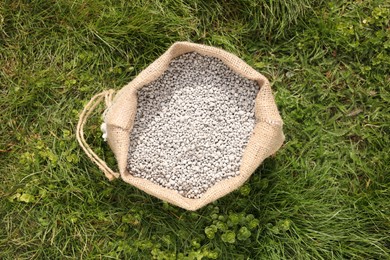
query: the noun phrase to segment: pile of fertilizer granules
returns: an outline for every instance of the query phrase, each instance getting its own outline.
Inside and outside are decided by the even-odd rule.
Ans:
[[[178,57],[171,62],[169,67],[158,79],[143,87],[138,92],[138,106],[134,125],[130,137],[130,146],[128,154],[128,170],[133,176],[147,179],[166,188],[178,191],[183,196],[189,198],[200,198],[205,191],[216,183],[224,179],[238,176],[241,157],[255,125],[255,117],[254,112],[255,100],[259,87],[256,82],[243,78],[231,70],[219,59],[192,52]]]

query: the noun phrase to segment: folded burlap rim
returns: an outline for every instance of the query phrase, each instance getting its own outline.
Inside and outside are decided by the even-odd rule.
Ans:
[[[266,78],[235,55],[218,48],[187,42],[175,42],[168,50],[145,69],[135,78],[114,95],[115,90],[107,90],[95,95],[85,107],[80,116],[76,131],[77,140],[90,159],[103,171],[108,179],[112,180],[120,177],[126,182],[162,200],[188,210],[196,210],[222,197],[240,187],[252,174],[265,158],[275,153],[281,146],[285,139],[282,129],[283,122],[279,114],[269,82]],[[238,176],[220,181],[210,188],[198,199],[185,198],[176,191],[163,187],[143,178],[135,177],[127,170],[127,160],[128,152],[131,141],[129,137],[133,126],[137,109],[137,90],[158,78],[168,67],[171,60],[187,52],[196,52],[200,54],[218,58],[234,71],[244,77],[257,82],[260,88],[255,101],[255,111],[256,123],[242,157]],[[94,153],[85,140],[83,129],[88,118],[98,105],[104,99],[107,107],[104,115],[104,119],[107,129],[107,141],[115,156],[118,164],[119,173],[110,169],[105,162]]]

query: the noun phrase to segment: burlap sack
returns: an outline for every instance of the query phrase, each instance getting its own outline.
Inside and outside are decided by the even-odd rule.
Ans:
[[[281,146],[284,140],[282,129],[283,122],[278,112],[268,80],[262,75],[236,56],[218,48],[186,42],[176,42],[167,51],[144,70],[133,80],[125,86],[113,97],[113,90],[103,92],[95,96],[86,107],[81,115],[77,129],[77,138],[81,146],[92,160],[97,164],[110,180],[120,177],[126,182],[158,198],[188,210],[196,210],[210,203],[240,187],[252,174],[265,158],[275,153]],[[131,145],[129,137],[133,127],[137,106],[137,90],[159,77],[167,68],[171,60],[187,52],[196,52],[200,54],[219,58],[234,71],[242,76],[257,82],[260,88],[255,103],[255,112],[256,122],[253,132],[245,149],[241,160],[239,176],[220,181],[210,188],[198,199],[191,199],[183,197],[178,192],[160,186],[148,180],[132,176],[131,172],[126,169],[129,146]],[[113,172],[91,149],[85,141],[83,131],[84,124],[89,115],[105,97],[107,109],[104,116],[104,120],[106,124],[107,140],[110,147],[115,155],[120,173]]]

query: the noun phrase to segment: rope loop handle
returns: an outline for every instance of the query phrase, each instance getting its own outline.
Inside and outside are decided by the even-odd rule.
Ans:
[[[104,172],[105,176],[110,180],[115,180],[113,179],[119,178],[120,174],[114,171],[95,153],[93,151],[86,141],[84,135],[84,127],[88,119],[92,113],[96,108],[102,101],[104,98],[105,102],[106,108],[110,106],[112,102],[114,96],[115,90],[109,89],[95,95],[91,99],[84,108],[79,118],[76,131],[76,137],[81,147],[89,158],[98,166],[100,170]]]

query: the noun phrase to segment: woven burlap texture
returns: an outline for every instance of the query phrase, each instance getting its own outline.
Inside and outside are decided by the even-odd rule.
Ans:
[[[279,114],[268,80],[262,75],[236,56],[218,48],[187,42],[175,42],[167,51],[144,70],[133,80],[121,89],[116,95],[111,105],[106,111],[104,120],[107,126],[107,140],[109,145],[116,157],[121,178],[126,182],[160,199],[188,210],[196,210],[220,198],[238,188],[248,179],[265,158],[275,153],[281,146],[285,138],[282,129],[283,122]],[[200,199],[191,199],[181,196],[178,192],[165,188],[145,179],[135,177],[126,169],[128,152],[131,141],[129,137],[133,127],[137,108],[137,90],[158,78],[167,69],[171,60],[187,52],[196,52],[200,54],[218,58],[234,71],[242,76],[257,82],[260,88],[255,103],[255,112],[256,122],[255,126],[241,160],[239,176],[221,181],[212,186]]]

